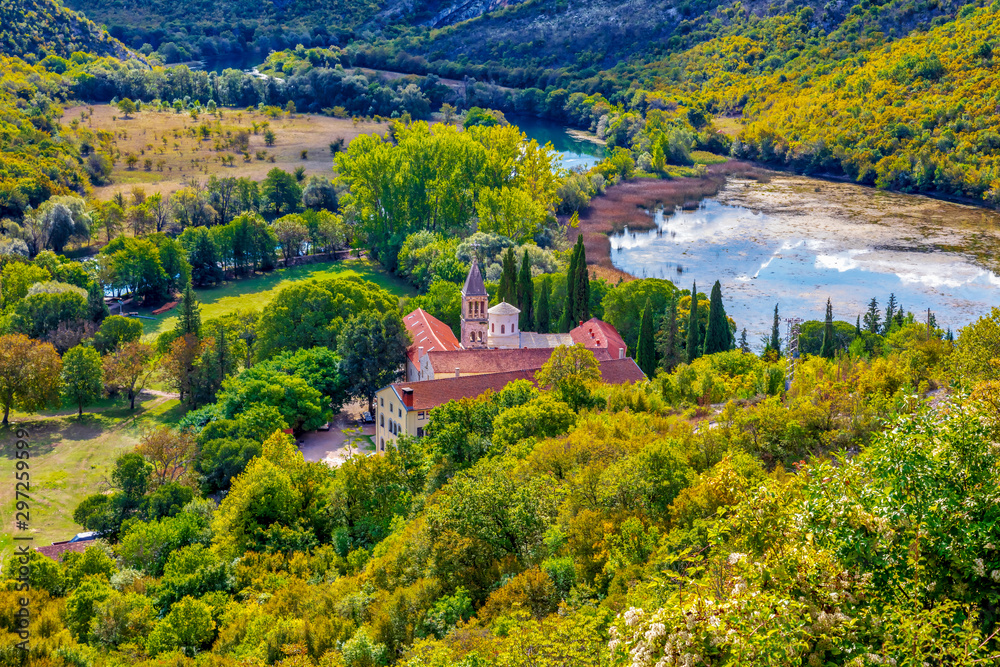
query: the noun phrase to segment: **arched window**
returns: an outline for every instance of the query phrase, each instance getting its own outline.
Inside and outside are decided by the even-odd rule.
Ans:
[[[381,438],[380,441],[380,448],[383,452],[385,449],[385,445],[384,438]]]
[[[501,326],[501,334],[504,334],[505,332],[505,326],[503,323]]]
[[[491,332],[495,332],[495,323],[491,323]]]
[[[383,413],[381,416],[380,414],[380,425],[383,429],[385,425],[385,417]]]

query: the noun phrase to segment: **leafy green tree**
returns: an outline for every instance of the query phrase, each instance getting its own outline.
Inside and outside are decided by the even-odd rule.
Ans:
[[[111,313],[105,301],[105,296],[103,288],[95,279],[87,283],[87,298],[90,317],[91,322],[99,323]]]
[[[479,544],[491,561],[509,556],[522,560],[528,559],[541,542],[549,521],[556,509],[554,490],[540,477],[532,477],[525,480],[515,480],[512,463],[500,458],[484,459],[471,469],[458,473],[437,498],[437,502],[429,508],[428,519],[432,540],[438,541],[445,533],[460,535]]]
[[[87,641],[96,612],[96,608],[110,598],[114,591],[106,581],[95,577],[86,579],[66,598],[66,626],[76,640],[82,643]]]
[[[129,119],[130,115],[136,113],[137,107],[134,101],[127,97],[120,100],[116,105],[118,109],[123,115],[125,119]]]
[[[38,266],[25,262],[8,262],[0,272],[0,307],[5,308],[11,306],[27,296],[29,289],[33,284],[46,282],[52,279],[51,273],[44,266]]]
[[[656,361],[652,321],[653,317],[652,312],[652,304],[648,298],[646,304],[641,316],[636,356],[636,362],[640,368],[649,378],[655,373]]]
[[[354,316],[365,312],[398,313],[398,299],[374,283],[356,278],[335,278],[329,280],[294,284],[281,290],[261,315],[256,328],[258,339],[257,359],[263,360],[281,352],[320,346],[336,349],[345,322]]]
[[[536,379],[541,386],[550,386],[558,390],[563,400],[575,410],[582,408],[590,401],[590,385],[601,381],[600,365],[593,353],[581,344],[570,346],[560,346],[555,349],[549,359],[536,374]]]
[[[305,245],[309,237],[309,231],[302,216],[293,214],[285,216],[275,221],[272,226],[279,243],[286,262],[291,258],[301,256],[305,249]]]
[[[125,395],[129,402],[129,410],[135,410],[135,398],[145,387],[149,380],[156,370],[152,362],[155,355],[152,347],[136,340],[131,342],[125,342],[114,347],[105,358],[103,363],[104,371],[104,381],[112,391],[124,391]]]
[[[614,326],[621,336],[630,350],[636,350],[642,312],[648,299],[655,313],[661,313],[666,311],[671,298],[678,291],[670,281],[652,278],[646,278],[621,284],[609,290],[603,299],[604,308],[603,319]],[[595,286],[600,283],[595,280]]]
[[[189,281],[184,290],[178,310],[178,320],[174,330],[177,336],[180,337],[190,334],[198,336],[201,330],[200,303]]]
[[[124,344],[137,341],[141,338],[143,330],[142,323],[136,319],[116,315],[105,318],[94,337],[94,347],[104,355],[114,351]]]
[[[374,398],[377,391],[401,377],[409,340],[398,312],[389,311],[380,315],[373,312],[366,312],[357,315],[347,322],[339,339],[337,351],[341,359],[341,374],[347,379],[349,395],[367,399],[369,412],[374,413]]]
[[[278,168],[270,170],[261,185],[261,194],[267,203],[268,207],[278,216],[293,212],[297,209],[302,197],[302,189],[294,176]]]
[[[245,377],[241,375],[224,381],[218,394],[217,409],[222,416],[230,419],[253,406],[268,406],[276,408],[284,422],[297,431],[315,430],[328,421],[332,415],[320,391],[311,387],[306,380],[276,371],[261,371]]]
[[[700,343],[700,322],[698,314],[698,301],[696,283],[693,283],[691,294],[691,302],[688,325],[686,345],[686,357],[689,364],[701,355],[702,349]]]
[[[84,406],[91,404],[103,395],[103,372],[100,354],[92,347],[86,347],[81,345],[68,350],[63,357],[62,377],[63,381],[63,394],[66,400],[77,405],[78,409],[78,417],[82,417],[82,411]]]
[[[43,339],[63,325],[76,328],[89,318],[86,291],[72,285],[56,282],[34,284],[29,290],[28,295],[14,305],[9,314],[8,327],[11,332],[24,334],[35,339]]]
[[[223,279],[223,273],[220,266],[221,259],[215,240],[209,230],[203,226],[187,227],[178,239],[187,252],[187,258],[191,268],[192,280],[195,285],[202,287],[211,284],[221,283]]]
[[[443,280],[434,280],[426,292],[410,300],[407,306],[409,310],[421,308],[449,326],[457,337],[460,333],[461,309],[462,304],[461,289],[458,284]]]
[[[0,335],[0,404],[3,408],[2,426],[9,426],[9,414],[12,407],[31,412],[47,407],[57,407],[60,403],[62,361],[52,344],[32,340],[21,334]]]
[[[704,352],[708,354],[729,350],[731,346],[731,333],[728,319],[723,305],[720,282],[717,280],[713,286],[710,299],[709,321],[706,333]]]
[[[175,603],[170,609],[170,612],[156,626],[148,640],[150,653],[154,655],[179,648],[184,654],[192,657],[212,640],[215,635],[216,624],[212,615],[212,609],[205,603],[188,596]]]

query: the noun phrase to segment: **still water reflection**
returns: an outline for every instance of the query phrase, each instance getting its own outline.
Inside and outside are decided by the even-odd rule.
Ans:
[[[706,199],[697,211],[654,211],[656,230],[625,233],[611,237],[614,266],[638,277],[668,278],[684,289],[694,280],[706,295],[715,279],[721,280],[728,314],[756,340],[769,331],[775,302],[779,302],[782,317],[795,316],[805,319],[823,319],[826,298],[832,298],[835,319],[853,322],[874,295],[882,306],[891,292],[906,309],[920,314],[930,307],[941,327],[960,328],[1000,302],[1000,277],[988,267],[1000,246],[1000,218],[994,212],[906,195],[883,193],[847,184],[832,184],[795,176],[777,176],[769,183],[733,180],[716,198]]]

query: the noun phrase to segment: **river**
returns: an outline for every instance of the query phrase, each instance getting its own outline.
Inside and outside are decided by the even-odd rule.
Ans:
[[[831,298],[835,319],[854,323],[874,296],[883,310],[890,293],[921,321],[929,307],[940,326],[957,330],[985,313],[1000,301],[1000,216],[995,211],[938,201],[925,197],[880,191],[852,184],[828,182],[795,175],[773,174],[769,183],[731,177],[718,195],[704,200],[696,211],[650,211],[657,225],[652,231],[626,232],[611,236],[613,265],[637,277],[667,278],[686,289],[696,279],[699,291],[707,294],[716,279],[721,281],[727,313],[755,340],[769,332],[776,302],[782,317],[823,320],[827,298]]]
[[[561,167],[570,170],[582,169],[586,170],[598,163],[605,157],[605,146],[596,140],[587,140],[584,133],[576,133],[560,124],[531,117],[519,116],[509,116],[508,121],[517,126],[531,139],[537,140],[539,144],[551,143],[558,155]]]

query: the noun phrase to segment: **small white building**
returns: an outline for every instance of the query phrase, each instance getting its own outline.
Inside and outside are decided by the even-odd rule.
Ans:
[[[488,310],[488,320],[489,326],[487,347],[497,349],[515,349],[520,347],[520,335],[518,329],[518,324],[520,309],[504,301]]]

